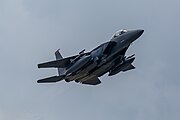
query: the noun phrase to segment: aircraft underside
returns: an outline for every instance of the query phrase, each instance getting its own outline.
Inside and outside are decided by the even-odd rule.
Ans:
[[[70,56],[72,57],[63,58],[58,49],[55,53],[56,59],[56,60],[48,62],[38,64],[38,68],[57,68],[58,70],[58,76],[54,76],[47,78],[42,79],[37,81],[39,83],[50,83],[57,82],[63,80],[67,82],[74,81],[78,83],[86,84],[91,85],[96,85],[101,83],[101,82],[98,77],[100,77],[105,74],[109,72],[108,76],[111,76],[120,73],[118,72],[123,72],[131,70],[136,68],[132,65],[132,64],[135,59],[134,55],[132,55],[128,57],[124,56],[131,43],[141,36],[144,31],[144,30],[123,30],[116,32],[113,36],[110,41],[107,42],[100,45],[91,51],[86,53],[83,49],[78,55]]]

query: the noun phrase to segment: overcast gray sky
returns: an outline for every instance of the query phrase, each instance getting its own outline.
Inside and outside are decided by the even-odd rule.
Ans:
[[[0,120],[83,120],[154,120],[180,120],[180,82],[179,63],[180,59],[179,54],[180,38],[179,34],[180,20],[180,13],[179,0],[137,0],[133,1],[129,0],[0,0],[0,54],[1,58],[0,63]],[[128,51],[128,55],[135,53],[136,57],[134,64],[136,68],[135,70],[109,77],[106,75],[100,78],[103,83],[97,86],[89,86],[78,84],[61,82],[54,84],[37,84],[35,80],[58,74],[55,69],[38,70],[37,64],[41,62],[52,60],[54,59],[54,51],[60,48],[63,55],[66,57],[77,53],[84,48],[88,51],[102,43],[108,41],[112,34],[118,30],[123,28],[130,29],[136,29],[140,28],[145,30],[144,34],[133,44]]]

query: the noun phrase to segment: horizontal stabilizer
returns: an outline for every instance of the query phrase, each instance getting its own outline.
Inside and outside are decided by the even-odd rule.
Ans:
[[[68,65],[71,61],[73,59],[77,57],[77,54],[76,56],[68,57],[69,58],[60,59],[48,62],[38,64],[38,68],[52,68],[50,67],[59,68],[64,68],[68,66]]]
[[[131,63],[130,65],[123,69],[123,72],[130,70],[135,69],[135,68]]]
[[[37,83],[52,83],[60,81],[64,79],[64,76],[52,76],[54,77],[45,78],[37,81]]]
[[[92,79],[88,79],[87,81],[82,82],[82,84],[95,85],[97,85],[101,83],[101,81],[97,78],[90,78]]]

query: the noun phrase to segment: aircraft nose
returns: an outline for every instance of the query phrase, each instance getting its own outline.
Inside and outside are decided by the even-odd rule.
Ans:
[[[144,30],[137,30],[137,33],[139,37],[143,34]]]
[[[137,39],[138,38],[143,34],[144,30],[140,29],[136,30],[132,30],[130,33],[131,40],[133,40],[133,41]]]

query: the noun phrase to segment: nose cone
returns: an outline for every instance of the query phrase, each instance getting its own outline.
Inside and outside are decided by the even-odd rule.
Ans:
[[[133,30],[129,31],[128,37],[130,42],[132,42],[139,38],[143,33],[145,31],[140,29],[138,30]]]
[[[136,30],[137,32],[137,36],[139,37],[143,34],[144,30]]]
[[[144,30],[133,30],[132,32],[132,36],[134,40],[135,40],[141,36],[143,34]]]

